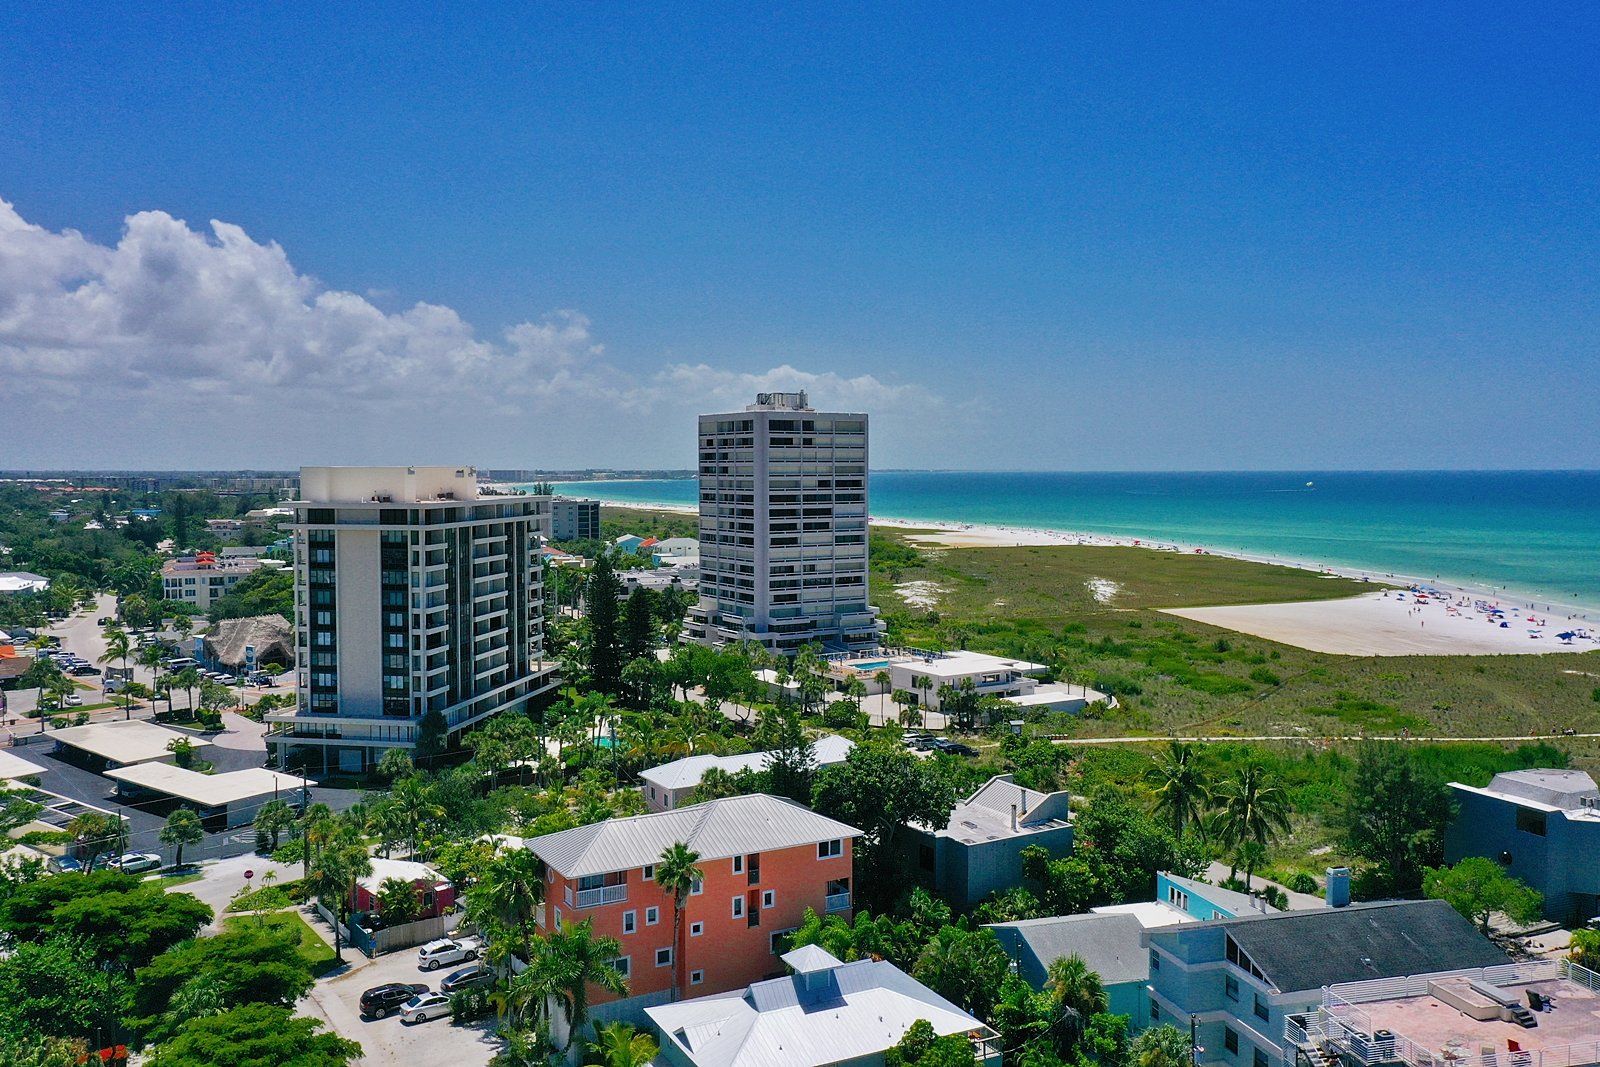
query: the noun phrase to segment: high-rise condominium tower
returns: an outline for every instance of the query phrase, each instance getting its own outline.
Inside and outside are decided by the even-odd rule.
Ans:
[[[868,418],[865,413],[814,412],[802,393],[761,393],[743,412],[701,415],[699,419],[699,479],[700,598],[684,626],[686,639],[714,645],[751,639],[783,654],[815,641],[831,651],[870,649],[877,645],[882,626],[868,600],[867,535],[868,479]]]
[[[299,745],[312,749],[307,765],[355,771],[371,768],[389,748],[414,748],[422,718],[439,711],[452,734],[551,685],[555,665],[543,657],[543,599],[538,542],[548,520],[548,496],[480,496],[474,467],[302,467],[300,500],[294,502],[297,709],[269,715],[269,741],[282,761]]]

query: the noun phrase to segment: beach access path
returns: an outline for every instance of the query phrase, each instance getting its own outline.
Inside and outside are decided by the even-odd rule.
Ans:
[[[1564,643],[1557,635],[1575,629],[1589,630],[1588,622],[1553,616],[1507,599],[1497,601],[1505,610],[1505,628],[1471,606],[1430,598],[1418,604],[1410,594],[1383,591],[1346,599],[1253,605],[1165,609],[1165,613],[1316,652],[1355,656],[1473,655],[1521,655],[1590,652],[1600,648],[1600,641],[1578,637]]]

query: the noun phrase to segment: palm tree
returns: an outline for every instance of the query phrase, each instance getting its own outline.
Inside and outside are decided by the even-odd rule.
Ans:
[[[303,843],[303,879],[309,882],[312,863],[317,852],[330,841],[335,827],[333,811],[327,804],[319,802],[309,806],[298,821],[297,828]]]
[[[873,682],[879,687],[880,705],[880,720],[886,723],[885,712],[885,698],[892,686],[892,676],[888,670],[879,670],[873,676]]]
[[[183,807],[177,807],[170,813],[158,835],[160,841],[164,844],[177,846],[173,867],[182,868],[183,849],[186,845],[199,843],[204,837],[204,829],[199,817],[193,810]]]
[[[40,732],[44,731],[46,719],[44,712],[44,698],[47,690],[53,690],[58,682],[62,681],[65,677],[59,665],[53,659],[36,657],[19,679],[20,686],[37,688],[36,707],[40,725]]]
[[[1235,862],[1246,869],[1246,891],[1250,892],[1253,872],[1265,862],[1266,856],[1266,847],[1261,843],[1251,839],[1242,842],[1235,851]]]
[[[545,950],[551,956],[557,981],[556,993],[567,1021],[569,1033],[565,1048],[570,1048],[589,1018],[589,989],[592,985],[619,997],[627,995],[628,980],[612,963],[621,953],[620,940],[606,936],[594,937],[592,918],[579,923],[563,922],[560,928],[551,932],[545,940]]]
[[[499,926],[518,935],[515,943],[525,957],[530,954],[536,917],[544,898],[544,884],[542,864],[532,852],[526,849],[514,849],[495,856],[477,883],[467,891],[472,914],[480,918],[488,916]]]
[[[1272,781],[1264,767],[1255,763],[1249,763],[1236,769],[1215,791],[1213,799],[1217,806],[1212,818],[1213,832],[1226,849],[1235,850],[1247,841],[1253,841],[1265,847],[1276,834],[1289,830],[1290,805],[1287,796],[1281,786]],[[1236,864],[1230,876],[1236,876]]]
[[[354,904],[354,890],[359,879],[372,873],[371,859],[364,845],[347,840],[322,848],[312,869],[309,882],[310,889],[326,901],[331,897],[335,902],[335,912],[339,922],[335,924],[335,955],[342,960],[341,934],[343,927],[349,923]]]
[[[97,660],[104,665],[114,661],[121,661],[123,671],[127,671],[127,662],[133,651],[130,640],[126,632],[117,627],[108,627],[105,632],[106,650]],[[125,718],[131,719],[131,695],[126,694],[126,684],[124,684],[125,704]]]
[[[126,848],[128,841],[128,826],[122,819],[113,815],[95,812],[88,812],[71,819],[65,830],[86,855],[85,869],[92,871],[99,856],[106,854],[119,854]]]
[[[596,1040],[589,1042],[589,1048],[599,1056],[604,1067],[644,1067],[660,1052],[657,1043],[647,1034],[639,1033],[635,1027],[625,1022],[618,1021],[608,1024],[594,1024]]]
[[[419,775],[413,775],[396,782],[390,795],[400,818],[406,828],[410,854],[414,858],[418,855],[420,842],[423,832],[445,816],[445,809],[433,799],[432,791],[425,780]]]
[[[656,879],[662,890],[672,896],[674,909],[673,958],[673,1001],[681,997],[683,965],[682,938],[683,913],[688,899],[696,883],[704,882],[704,871],[695,866],[701,856],[682,842],[675,842],[664,850],[656,866]]]
[[[934,689],[934,682],[929,676],[915,676],[912,681],[912,687],[923,692],[922,702],[925,706],[928,702],[928,692]]]
[[[1157,792],[1156,810],[1167,815],[1171,822],[1174,838],[1181,838],[1189,822],[1198,820],[1209,798],[1206,777],[1194,747],[1174,740],[1164,754],[1154,757],[1155,764],[1150,773]]]
[[[500,1018],[507,1022],[507,1028],[515,1032],[525,1021],[537,1024],[547,1021],[546,1014],[549,1003],[558,993],[559,977],[555,971],[554,958],[542,949],[544,942],[538,941],[539,950],[531,952],[527,968],[515,975],[505,987],[492,993],[489,998]]]
[[[282,832],[292,826],[294,821],[293,810],[286,801],[275,799],[266,803],[258,810],[254,823],[256,830],[269,835],[270,851],[277,851]]]
[[[1110,1002],[1098,973],[1091,969],[1081,955],[1074,953],[1053,960],[1047,970],[1048,978],[1047,987],[1054,1002],[1072,1017],[1074,1030],[1081,1031],[1093,1015],[1106,1011]]]
[[[191,715],[195,707],[194,692],[199,686],[201,680],[197,668],[193,667],[188,667],[177,673],[171,680],[172,685],[185,691],[187,696],[187,705]]]

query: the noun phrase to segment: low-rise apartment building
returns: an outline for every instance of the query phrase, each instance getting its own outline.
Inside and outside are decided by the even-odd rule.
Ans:
[[[609,820],[528,840],[524,843],[546,866],[545,900],[538,912],[538,922],[548,930],[562,923],[592,920],[594,934],[618,938],[623,950],[616,964],[629,979],[630,995],[623,1001],[597,994],[594,1019],[644,1022],[643,1008],[669,1001],[676,971],[687,996],[728,991],[781,973],[782,936],[798,927],[806,910],[851,918],[853,906],[853,841],[861,831],[784,799],[759,794],[726,798],[658,813]],[[657,883],[654,871],[664,851],[680,841],[696,854],[705,877],[686,902],[679,945],[674,945],[674,898]]]
[[[1073,834],[1066,790],[1047,794],[1018,786],[1008,773],[992,778],[953,809],[946,826],[939,828],[911,826],[903,837],[910,853],[908,867],[916,880],[940,893],[956,910],[968,911],[997,891],[1023,884],[1021,852],[1031,844],[1046,848],[1054,858],[1064,858],[1072,852]]]
[[[1149,1014],[1143,1025],[1166,1023],[1193,1030],[1196,1037],[1195,1067],[1278,1067],[1295,1062],[1292,1047],[1285,1047],[1285,1022],[1321,1005],[1324,986],[1436,972],[1507,965],[1510,959],[1443,900],[1358,903],[1340,908],[1264,914],[1215,921],[1185,923],[1149,931]]]
[[[186,603],[204,612],[209,610],[213,602],[228,592],[241,580],[264,566],[279,567],[279,563],[252,557],[220,556],[211,552],[200,552],[195,555],[167,561],[162,566],[163,599]]]
[[[567,541],[599,539],[601,526],[600,511],[600,501],[594,500],[553,496],[550,501],[551,539],[557,541]]]

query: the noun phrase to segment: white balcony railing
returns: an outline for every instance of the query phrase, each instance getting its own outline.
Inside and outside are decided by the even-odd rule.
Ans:
[[[830,894],[825,897],[825,912],[833,912],[847,910],[851,907],[851,896],[849,892]]]
[[[575,895],[575,908],[587,908],[624,901],[628,898],[627,885],[623,884],[580,890]]]

